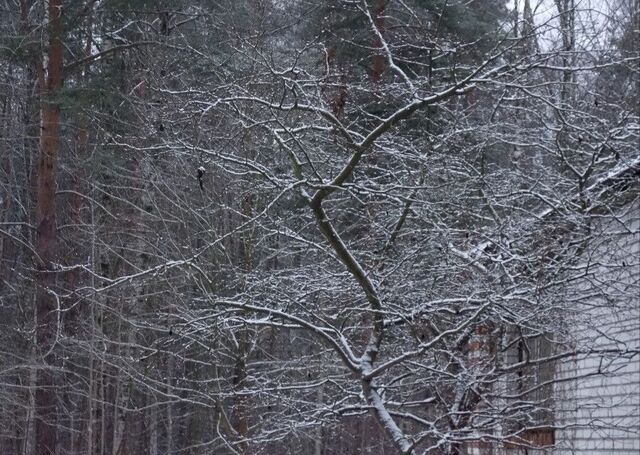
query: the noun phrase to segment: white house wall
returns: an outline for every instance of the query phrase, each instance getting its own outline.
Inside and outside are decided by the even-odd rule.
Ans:
[[[556,384],[557,408],[557,423],[565,428],[556,432],[556,449],[552,453],[602,455],[615,454],[638,455],[640,451],[640,356],[637,352],[640,346],[640,291],[637,286],[640,279],[640,204],[636,200],[616,217],[593,227],[595,248],[585,254],[583,265],[589,265],[587,278],[580,285],[580,290],[591,289],[604,295],[588,301],[572,303],[577,309],[575,320],[575,348],[582,353],[558,365],[558,378],[567,381]],[[630,351],[625,354],[604,351]],[[598,354],[588,354],[589,350]]]

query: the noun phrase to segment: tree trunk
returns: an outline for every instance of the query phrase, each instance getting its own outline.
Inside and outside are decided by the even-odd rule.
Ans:
[[[113,435],[112,455],[127,455],[131,451],[128,442],[128,411],[131,393],[129,379],[124,375],[116,371],[116,395],[114,401],[114,412]],[[128,360],[131,356],[131,347],[135,341],[133,331],[133,325],[123,329],[122,321],[118,321],[118,326],[117,333],[121,335],[124,330],[127,330],[126,336],[122,340],[124,347],[118,349],[118,357]],[[125,302],[121,302],[121,314],[125,315]]]
[[[36,299],[36,345],[43,357],[44,366],[38,373],[36,381],[35,403],[36,421],[36,454],[41,455],[56,454],[56,396],[54,388],[54,376],[51,368],[53,364],[53,346],[57,324],[55,300],[51,290],[55,283],[54,264],[56,237],[56,168],[60,143],[60,108],[55,99],[63,84],[63,24],[61,16],[62,0],[50,0],[48,6],[49,28],[49,40],[46,71],[46,76],[40,85],[41,103],[41,119],[40,148],[37,167],[36,184],[36,251],[40,260],[36,280],[37,284]]]
[[[556,0],[556,5],[559,15],[563,47],[562,52],[562,64],[564,68],[563,73],[562,85],[560,97],[561,104],[564,105],[570,101],[573,92],[574,74],[571,67],[575,59],[573,54],[575,50],[575,7],[574,0]]]
[[[383,50],[383,44],[377,34],[374,39],[374,47],[376,50],[372,58],[372,71],[371,78],[374,83],[379,83],[386,66],[386,57]],[[373,13],[373,17],[375,26],[377,28],[381,35],[384,35],[385,27],[385,23],[384,16],[386,7],[388,0],[376,0]]]

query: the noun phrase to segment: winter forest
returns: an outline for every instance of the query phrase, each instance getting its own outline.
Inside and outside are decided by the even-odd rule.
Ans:
[[[0,0],[0,455],[96,454],[100,455],[223,454],[610,454],[579,449],[583,436],[622,435],[616,450],[640,448],[640,398],[624,391],[604,405],[605,381],[640,387],[640,273],[640,15],[636,0]]]

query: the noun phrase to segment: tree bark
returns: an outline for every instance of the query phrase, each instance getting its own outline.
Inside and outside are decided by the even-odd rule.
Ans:
[[[372,80],[375,84],[379,83],[386,66],[386,57],[383,50],[383,44],[377,34],[374,39],[374,47],[376,50],[372,58],[372,71],[371,76]],[[386,6],[389,0],[376,0],[373,13],[374,26],[377,27],[381,35],[384,35],[385,27],[385,22],[384,17]]]
[[[560,96],[561,105],[564,105],[570,101],[573,92],[574,74],[571,68],[575,58],[573,54],[575,50],[575,4],[574,0],[556,0],[556,5],[559,15],[563,49],[561,50],[562,58],[562,64],[564,68],[563,72],[562,85]]]
[[[41,109],[40,149],[38,159],[36,181],[36,251],[40,259],[36,279],[37,284],[36,299],[36,345],[43,357],[43,367],[37,374],[35,400],[36,422],[36,454],[41,455],[56,454],[56,399],[52,369],[53,363],[53,346],[56,330],[56,303],[51,290],[55,283],[54,266],[56,238],[56,168],[60,144],[60,106],[55,99],[63,85],[63,43],[62,0],[50,0],[48,4],[49,36],[46,70],[46,76],[40,85]]]

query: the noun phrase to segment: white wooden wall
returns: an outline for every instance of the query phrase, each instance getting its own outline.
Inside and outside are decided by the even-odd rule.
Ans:
[[[566,379],[580,378],[556,385],[557,407],[557,423],[569,427],[556,433],[556,454],[623,455],[640,455],[640,354],[626,356],[581,354],[559,364],[558,377]],[[607,233],[607,241],[596,241],[596,250],[590,258],[594,265],[594,274],[580,286],[597,287],[607,293],[607,299],[596,298],[580,309],[576,316],[575,344],[578,349],[621,349],[638,350],[640,346],[640,290],[637,286],[640,278],[640,205],[637,201],[619,214],[619,221],[603,222],[601,231]],[[625,280],[615,283],[611,277],[623,269]],[[631,230],[624,234],[625,226]]]

